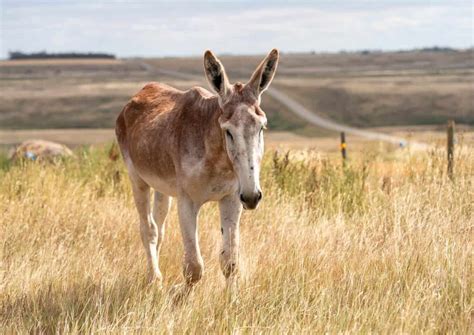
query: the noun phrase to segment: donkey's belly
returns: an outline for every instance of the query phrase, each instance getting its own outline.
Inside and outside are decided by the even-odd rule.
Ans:
[[[148,174],[142,174],[141,176],[144,181],[155,190],[166,195],[176,197],[177,193],[176,178],[174,177],[170,177],[164,178],[159,176]]]
[[[128,169],[130,174],[137,174],[142,180],[156,191],[166,195],[176,197],[177,195],[177,188],[176,177],[173,173],[166,176],[161,176],[153,171],[151,171],[145,168],[138,166],[132,162],[132,160],[128,157],[125,161],[126,165]]]

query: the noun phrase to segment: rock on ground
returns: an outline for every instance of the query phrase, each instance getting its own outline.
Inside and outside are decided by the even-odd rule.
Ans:
[[[42,140],[27,140],[22,143],[11,151],[10,158],[13,162],[22,159],[32,160],[34,161],[51,160],[57,157],[73,156],[73,153],[69,148],[62,144],[54,142]]]

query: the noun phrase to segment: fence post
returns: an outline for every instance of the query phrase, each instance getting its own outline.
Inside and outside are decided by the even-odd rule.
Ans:
[[[448,165],[447,169],[448,175],[450,179],[453,179],[454,165],[454,132],[455,124],[453,120],[449,120],[448,122],[447,129],[447,153]]]
[[[343,163],[344,165],[347,157],[346,148],[347,146],[345,137],[345,133],[343,132],[341,132],[340,135],[341,144],[340,145],[341,154],[342,154]]]

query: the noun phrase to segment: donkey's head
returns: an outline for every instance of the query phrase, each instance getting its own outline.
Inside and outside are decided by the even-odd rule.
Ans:
[[[275,74],[279,57],[278,51],[274,48],[256,69],[248,83],[244,84],[238,83],[233,85],[229,83],[224,67],[211,51],[206,51],[204,58],[204,66],[207,79],[213,90],[218,94],[219,104],[223,113],[219,119],[220,126],[222,130],[226,150],[239,181],[239,193],[241,201],[245,209],[255,209],[262,198],[262,193],[259,182],[260,166],[264,147],[263,134],[267,121],[265,114],[260,107],[261,95],[269,86]]]

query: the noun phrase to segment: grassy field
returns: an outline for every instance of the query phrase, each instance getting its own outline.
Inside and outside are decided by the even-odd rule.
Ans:
[[[346,124],[364,127],[423,124],[443,124],[450,117],[458,123],[474,125],[473,86],[474,76],[472,50],[446,52],[422,52],[355,54],[283,54],[274,85],[306,106],[316,113]],[[202,66],[202,57],[188,58],[135,59],[123,60],[0,61],[0,129],[101,128],[112,128],[116,117],[128,99],[150,81],[162,81],[182,89],[187,89],[194,85],[206,86]],[[290,131],[306,135],[327,135],[326,131],[309,125],[291,113],[283,106],[269,96],[264,95],[262,105],[268,116],[270,129],[278,131]],[[223,56],[222,60],[226,67],[232,80],[246,81],[263,56]],[[169,70],[198,76],[202,80],[186,80],[174,78],[149,69],[149,65],[155,69]]]
[[[257,212],[244,212],[241,224],[242,245],[239,287],[228,288],[219,269],[220,230],[216,204],[205,205],[200,214],[200,241],[206,269],[203,280],[187,298],[178,303],[175,298],[182,280],[181,270],[182,248],[175,205],[167,220],[167,233],[161,255],[164,289],[146,285],[146,264],[129,183],[122,161],[111,161],[108,155],[115,119],[125,102],[148,81],[162,81],[182,89],[205,84],[201,57],[115,60],[0,61],[0,317],[0,333],[290,333],[472,333],[474,329],[473,271],[474,231],[474,105],[472,50],[453,52],[423,52],[324,54],[283,54],[274,85],[316,113],[346,124],[363,127],[433,145],[429,151],[416,151],[348,136],[349,163],[343,168],[340,160],[338,135],[309,125],[267,95],[262,103],[269,120],[262,174],[264,200]],[[75,157],[48,164],[26,162],[10,163],[5,156],[11,146],[32,137],[56,141],[75,147]],[[232,80],[246,80],[262,56],[222,56]],[[445,120],[456,119],[455,179],[446,177]],[[202,80],[178,79],[158,72],[162,69],[201,76]]]
[[[257,212],[244,212],[241,224],[242,243],[240,285],[232,290],[227,289],[217,261],[221,237],[215,204],[206,205],[200,213],[200,241],[206,268],[204,278],[187,298],[179,303],[174,300],[174,286],[182,282],[181,269],[182,249],[175,206],[167,219],[167,231],[161,258],[164,281],[163,289],[146,285],[146,264],[139,236],[138,219],[132,202],[130,187],[122,162],[108,160],[107,147],[90,147],[76,150],[76,157],[48,165],[24,162],[12,165],[3,159],[0,165],[1,260],[0,273],[0,333],[273,333],[373,332],[384,333],[472,333],[474,322],[473,302],[474,154],[471,147],[464,146],[456,151],[455,180],[446,177],[444,153],[436,151],[412,154],[404,151],[381,151],[374,147],[353,155],[344,170],[338,157],[309,151],[292,151],[288,155],[267,150],[263,164],[262,186],[266,196]]]

